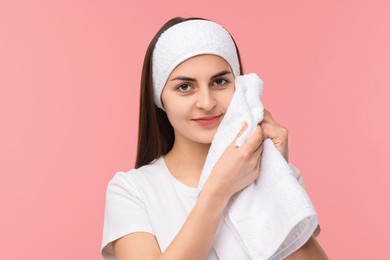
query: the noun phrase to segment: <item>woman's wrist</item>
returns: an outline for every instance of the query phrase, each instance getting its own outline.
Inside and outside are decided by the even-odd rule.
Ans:
[[[232,195],[228,191],[228,189],[221,187],[217,181],[213,177],[211,174],[205,183],[201,193],[204,193],[204,195],[209,197],[209,199],[214,200],[214,201],[219,204],[226,205],[230,199]]]

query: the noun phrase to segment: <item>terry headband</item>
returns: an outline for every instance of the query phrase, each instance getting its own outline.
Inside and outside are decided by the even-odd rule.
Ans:
[[[217,55],[225,59],[229,64],[232,70],[234,77],[240,75],[240,67],[235,45],[233,40],[228,32],[220,25],[214,22],[207,20],[189,20],[177,24],[169,28],[163,32],[156,43],[152,58],[152,65],[154,93],[154,101],[156,106],[164,110],[161,101],[161,94],[165,85],[172,71],[182,62],[191,57],[202,54],[212,54]]]

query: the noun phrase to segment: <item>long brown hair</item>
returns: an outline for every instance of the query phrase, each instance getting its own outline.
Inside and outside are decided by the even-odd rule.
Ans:
[[[193,17],[189,18],[175,17],[166,22],[159,30],[150,43],[146,52],[144,60],[142,74],[141,78],[140,95],[139,124],[138,129],[138,138],[137,153],[135,169],[148,164],[159,157],[168,153],[174,145],[174,130],[167,117],[166,113],[155,105],[153,96],[152,69],[152,56],[155,45],[158,39],[163,32],[172,26],[185,21],[198,19],[203,20],[209,20],[203,18]],[[240,65],[240,75],[244,74],[238,48],[232,36],[232,38],[236,48]]]

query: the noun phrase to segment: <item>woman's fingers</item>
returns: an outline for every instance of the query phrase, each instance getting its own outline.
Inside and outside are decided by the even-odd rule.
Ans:
[[[260,124],[262,128],[263,132],[263,139],[265,139],[269,138],[273,140],[275,140],[275,138],[283,139],[287,139],[288,134],[288,130],[284,127],[275,121],[270,112],[264,108],[264,117],[261,123]]]
[[[277,123],[274,119],[270,112],[266,109],[264,107],[264,114],[262,122],[267,122],[271,124],[277,124]]]
[[[236,143],[239,137],[246,131],[248,126],[247,122],[244,122],[240,131],[235,138],[231,144],[231,146],[235,146]]]
[[[264,119],[260,124],[262,128],[263,135],[263,139],[267,139],[267,138],[271,139],[285,159],[288,161],[288,129],[284,127],[275,121],[269,112],[270,111],[264,110]]]
[[[257,125],[254,132],[246,141],[241,147],[244,149],[247,149],[252,152],[257,150],[262,143],[263,141],[263,136],[262,129],[260,125]]]
[[[261,145],[262,139],[262,133],[261,126],[257,124],[253,133],[238,149],[234,147],[238,139],[244,132],[248,130],[248,123],[245,122],[242,126],[239,132],[229,147],[218,160],[216,164],[213,168],[213,173],[214,178],[209,178],[208,181],[216,180],[217,186],[225,194],[230,197],[238,191],[241,190],[260,176],[260,161],[262,149]]]
[[[263,131],[264,139],[269,138],[274,140],[276,137],[280,137],[283,139],[287,139],[288,135],[288,129],[279,125],[274,125],[264,122],[263,124],[263,122],[259,125],[261,125]]]

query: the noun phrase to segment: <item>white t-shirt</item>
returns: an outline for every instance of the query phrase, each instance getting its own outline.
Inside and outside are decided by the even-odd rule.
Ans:
[[[162,252],[164,252],[181,228],[197,200],[196,188],[190,187],[186,185],[171,175],[162,156],[149,164],[137,169],[133,169],[127,172],[117,172],[108,183],[106,194],[106,200],[103,233],[101,249],[101,254],[105,260],[115,260],[112,241],[130,233],[139,231],[151,233],[155,236]],[[294,175],[303,186],[303,181],[299,171],[296,167],[290,164]],[[213,247],[212,246],[207,259],[212,260],[218,259]]]

